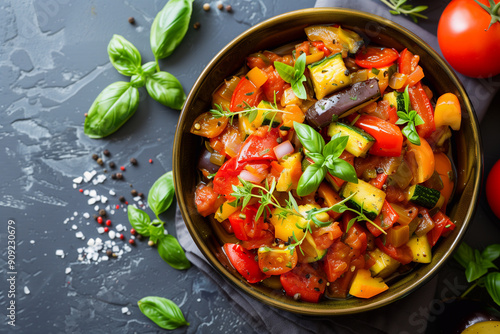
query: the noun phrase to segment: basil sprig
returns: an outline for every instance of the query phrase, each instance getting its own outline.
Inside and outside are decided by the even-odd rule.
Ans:
[[[496,304],[500,306],[500,273],[498,267],[492,262],[500,258],[500,244],[494,244],[487,246],[481,253],[478,249],[473,249],[463,241],[452,257],[465,269],[466,278],[469,283],[474,282],[474,284],[467,289],[461,297],[463,297],[477,286],[484,286]],[[495,271],[488,272],[491,269],[495,269]]]
[[[309,165],[304,172],[298,182],[297,193],[300,196],[305,196],[317,190],[320,184],[328,172],[337,177],[349,182],[357,183],[358,179],[353,166],[344,160],[339,158],[346,146],[348,141],[348,136],[342,136],[338,135],[333,137],[331,141],[326,145],[322,136],[309,125],[294,122],[294,128],[299,139],[305,149],[305,154],[313,160],[314,164]]]
[[[158,216],[167,210],[172,205],[174,194],[174,188],[172,171],[166,173],[155,181],[148,194],[148,205],[155,214],[157,218],[152,221],[146,212],[131,205],[127,208],[129,221],[133,228],[140,234],[147,237],[158,246],[158,252],[162,259],[175,269],[181,270],[190,268],[190,262],[186,257],[185,253],[176,238],[168,234],[165,234],[164,223]]]
[[[303,82],[307,80],[304,74],[306,62],[306,56],[304,52],[297,58],[293,67],[289,65],[276,61],[274,63],[275,68],[280,76],[285,82],[290,83],[293,91],[298,98],[303,99],[307,99],[307,94]]]
[[[188,28],[192,10],[192,0],[170,0],[156,16],[151,29],[151,47],[156,61],[147,63],[141,66],[141,56],[136,47],[122,36],[115,34],[110,41],[107,49],[110,61],[120,74],[131,77],[129,83],[123,82],[118,82],[110,85],[101,92],[90,108],[84,124],[84,133],[93,138],[104,138],[117,130],[136,112],[139,101],[139,88],[145,85],[148,93],[153,99],[170,108],[180,110],[185,102],[186,96],[182,86],[176,77],[167,72],[160,71],[158,59],[165,58],[175,50],[182,40]]]
[[[420,138],[415,127],[425,123],[421,117],[415,110],[410,110],[410,99],[407,86],[403,94],[405,110],[403,111],[396,111],[399,118],[395,124],[400,125],[408,123],[402,130],[402,132],[410,142],[416,145],[420,145]]]
[[[168,299],[160,297],[151,296],[145,297],[138,301],[138,305],[141,312],[163,329],[173,330],[182,326],[189,326],[189,325],[180,309],[175,303]]]

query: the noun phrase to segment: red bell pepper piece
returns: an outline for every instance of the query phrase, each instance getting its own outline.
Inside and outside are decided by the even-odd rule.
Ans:
[[[375,187],[381,190],[386,181],[388,176],[385,172],[381,172],[383,173],[377,174],[377,176],[375,178],[371,179],[369,183]]]
[[[213,188],[215,192],[226,197],[226,199],[231,200],[236,199],[229,195],[233,192],[232,185],[239,185],[240,183],[238,176],[243,169],[245,165],[245,163],[238,164],[237,157],[233,157],[222,165],[217,172],[213,180]]]
[[[324,56],[327,57],[331,54],[330,53],[329,49],[325,46],[324,42],[320,41],[311,41],[312,45],[318,49],[320,51],[324,52]]]
[[[252,107],[257,106],[262,99],[264,95],[264,91],[261,87],[257,88],[251,81],[243,77],[239,82],[234,91],[232,95],[230,106],[230,111],[235,112],[244,110],[247,106],[247,104]]]
[[[238,163],[269,161],[277,159],[273,149],[278,145],[279,131],[277,128],[271,129],[269,132],[267,127],[261,127],[247,138],[243,144],[238,154]]]
[[[287,295],[292,297],[300,293],[300,299],[304,301],[317,303],[324,292],[326,287],[326,279],[316,270],[306,263],[302,264],[298,264],[293,270],[281,275],[280,276],[280,281]]]
[[[384,200],[384,201],[379,218],[380,218],[382,223],[381,226],[384,230],[386,230],[392,227],[395,222],[399,219],[399,214],[395,211],[387,200]]]
[[[369,232],[375,237],[377,237],[381,235],[382,233],[383,232],[372,224],[368,222],[366,222],[366,226]],[[373,221],[377,226],[381,227],[382,225],[381,219],[378,217],[376,217]]]
[[[405,48],[400,54],[399,58],[397,64],[398,62],[399,73],[403,74],[408,75],[412,73],[412,63],[413,55],[409,50]]]
[[[245,225],[245,218],[242,218],[243,213],[239,210],[229,216],[228,218],[230,222],[231,226],[236,238],[240,240],[248,240],[248,236],[246,235],[244,227]]]
[[[389,65],[399,58],[399,54],[396,50],[391,48],[377,47],[370,46],[368,47],[364,47],[357,52],[355,57],[355,61],[358,66],[365,68],[379,68],[384,67]]]
[[[435,221],[435,225],[433,229],[427,233],[427,238],[432,248],[441,236],[446,236],[454,230],[456,226],[445,214],[439,211],[431,218]]]
[[[375,241],[376,246],[383,252],[399,262],[404,265],[410,263],[413,259],[413,255],[411,249],[406,245],[398,247],[394,247],[393,245],[388,244],[384,245],[383,241],[379,238],[376,238]]]
[[[361,115],[355,124],[358,127],[362,129],[374,137],[376,141],[369,151],[370,154],[374,155],[395,157],[401,155],[403,140],[403,134],[398,126],[389,122],[383,120],[375,116],[367,115]]]
[[[420,115],[425,123],[417,126],[417,131],[420,137],[426,138],[428,137],[435,131],[434,114],[434,110],[432,105],[420,82],[418,83],[408,89],[411,105],[413,109],[417,111],[418,115]]]
[[[235,269],[250,283],[256,283],[261,281],[269,277],[260,270],[258,263],[255,258],[256,254],[249,250],[244,249],[243,247],[237,244],[226,243],[223,248],[228,258]]]

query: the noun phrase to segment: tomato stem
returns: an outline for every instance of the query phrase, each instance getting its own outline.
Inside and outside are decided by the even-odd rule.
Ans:
[[[490,5],[489,7],[485,5],[477,0],[473,0],[491,16],[491,20],[489,25],[486,31],[495,23],[500,22],[500,14],[499,16],[500,2],[496,4],[495,4],[494,0],[489,0]]]

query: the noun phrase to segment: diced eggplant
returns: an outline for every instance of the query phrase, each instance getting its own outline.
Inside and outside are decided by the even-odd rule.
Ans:
[[[376,79],[370,79],[366,81],[356,83],[348,87],[334,93],[318,101],[307,110],[306,114],[306,118],[309,123],[319,128],[327,125],[332,122],[332,117],[334,116],[341,117],[346,116],[374,101],[380,97],[380,92],[378,82]]]
[[[210,161],[211,153],[206,149],[204,149],[204,150],[200,156],[198,163],[198,169],[203,170],[203,169],[207,170],[210,174],[216,173],[220,167],[220,166],[214,164]]]

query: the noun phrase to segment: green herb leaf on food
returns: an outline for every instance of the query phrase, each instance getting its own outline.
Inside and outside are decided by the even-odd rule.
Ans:
[[[168,57],[177,47],[183,39],[189,27],[189,24],[192,12],[192,6],[193,0],[170,0],[156,16],[151,27],[150,40],[151,48],[156,60]]]
[[[132,87],[130,83],[120,81],[111,84],[104,89],[97,97],[90,108],[84,124],[84,133],[91,138],[102,138],[111,134],[120,128],[135,112],[138,106],[139,100],[139,93],[136,87]]]
[[[173,330],[182,326],[189,326],[189,325],[180,309],[175,303],[168,299],[160,297],[149,296],[151,297],[145,297],[138,301],[138,305],[142,313],[154,322],[161,328],[169,330]]]
[[[172,171],[169,171],[156,180],[150,190],[148,194],[148,204],[153,212],[158,216],[160,214],[166,211],[170,206],[172,204],[175,193],[174,185],[173,180],[173,175]]]
[[[146,78],[146,88],[150,96],[157,101],[168,107],[176,110],[180,110],[185,102],[186,96],[182,86],[176,77],[167,72],[161,71],[151,75]]]
[[[158,252],[162,259],[175,269],[181,270],[188,269],[191,265],[188,259],[187,259],[184,251],[176,238],[169,234],[163,236],[158,239],[157,248],[158,246]]]
[[[294,122],[294,128],[299,139],[305,149],[313,153],[322,153],[325,145],[325,142],[322,136],[310,126],[305,124]]]
[[[405,110],[403,111],[398,111],[397,114],[399,118],[396,122],[397,125],[407,124],[402,130],[403,135],[414,145],[420,145],[421,143],[420,138],[416,129],[416,126],[421,125],[425,123],[421,116],[414,110],[410,110],[410,99],[407,85],[403,94]]]
[[[301,54],[295,61],[294,67],[277,61],[274,62],[274,66],[281,78],[288,83],[290,83],[293,91],[298,98],[303,99],[307,99],[307,94],[303,84],[303,82],[307,80],[304,74],[306,62],[306,54]]]
[[[139,52],[136,47],[122,36],[115,34],[110,41],[107,48],[110,61],[118,72],[124,75],[129,76],[136,74],[140,71],[141,67],[141,56]]]
[[[297,194],[300,196],[305,196],[317,190],[317,189],[325,177],[326,175],[326,167],[318,164],[310,164],[306,169],[299,179],[297,190]]]

